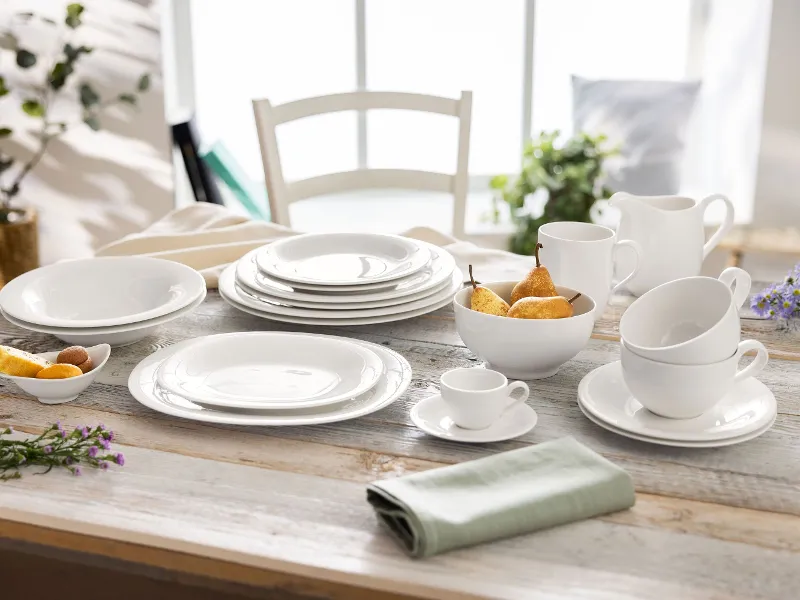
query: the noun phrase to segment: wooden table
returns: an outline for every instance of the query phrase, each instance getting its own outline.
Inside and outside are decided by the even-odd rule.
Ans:
[[[183,339],[212,333],[255,330],[315,330],[257,319],[228,307],[212,292],[195,313],[163,327],[159,336],[115,351],[98,381],[73,403],[45,407],[7,383],[0,383],[0,422],[34,434],[58,419],[69,425],[102,422],[114,429],[128,459],[125,468],[76,478],[60,472],[0,484],[0,535],[10,558],[34,553],[79,562],[84,569],[100,568],[215,588],[218,592],[270,598],[478,598],[797,598],[800,578],[800,335],[780,332],[772,321],[743,320],[744,337],[756,337],[769,347],[772,359],[760,378],[775,392],[780,410],[773,429],[755,441],[720,449],[673,449],[636,442],[605,431],[583,417],[575,402],[577,384],[588,371],[619,357],[617,325],[622,308],[610,308],[587,347],[553,377],[532,384],[539,425],[522,439],[487,445],[457,444],[429,437],[410,424],[409,408],[432,389],[443,370],[478,362],[456,335],[451,309],[400,323],[324,330],[388,345],[410,359],[415,376],[409,391],[391,407],[355,421],[313,427],[247,428],[199,424],[157,414],[136,403],[125,386],[132,367],[150,352]],[[364,483],[378,478],[393,477],[561,437],[569,434],[628,470],[637,484],[637,503],[632,510],[420,561],[408,559],[378,525],[365,500]],[[52,337],[26,332],[0,321],[0,342],[38,352],[60,346]],[[0,560],[0,586],[9,572],[9,561]],[[126,586],[114,590],[115,598],[125,597]]]

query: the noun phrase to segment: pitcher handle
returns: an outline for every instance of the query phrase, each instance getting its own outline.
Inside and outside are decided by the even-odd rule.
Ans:
[[[745,271],[737,267],[729,267],[724,270],[718,278],[722,282],[729,287],[735,282],[735,286],[732,290],[732,302],[737,309],[741,307],[750,293],[752,281],[750,275]]]
[[[726,206],[724,220],[703,247],[703,259],[705,259],[709,254],[719,243],[725,235],[729,232],[733,225],[734,219],[734,208],[732,202],[725,196],[721,194],[712,194],[703,199],[699,204],[701,212],[705,215],[708,206],[716,200],[722,200]]]
[[[641,265],[643,250],[640,244],[633,240],[626,240],[617,241],[614,245],[612,251],[615,256],[618,249],[622,247],[629,247],[633,249],[636,255],[636,260],[633,271],[626,277],[612,287],[611,292],[612,295],[616,293],[636,275]]]

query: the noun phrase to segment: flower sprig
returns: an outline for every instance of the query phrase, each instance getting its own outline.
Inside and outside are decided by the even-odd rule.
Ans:
[[[758,315],[773,319],[788,319],[800,317],[800,264],[797,264],[781,282],[773,284],[754,296],[751,302],[751,307]]]
[[[114,439],[114,432],[106,428],[101,424],[93,428],[86,426],[67,431],[58,421],[36,438],[25,440],[2,439],[14,432],[10,427],[0,431],[0,481],[21,478],[20,467],[27,466],[41,466],[47,469],[36,474],[46,474],[54,468],[64,468],[77,476],[81,475],[81,464],[105,470],[112,463],[122,466],[125,462],[123,454],[111,452],[111,443]]]

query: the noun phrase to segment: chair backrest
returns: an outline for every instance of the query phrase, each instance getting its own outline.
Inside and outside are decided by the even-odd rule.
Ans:
[[[317,196],[351,190],[389,188],[433,191],[451,193],[454,199],[453,230],[454,237],[463,238],[465,227],[472,93],[465,90],[458,99],[408,93],[361,91],[308,98],[274,106],[266,99],[255,99],[253,104],[266,181],[272,221],[290,227],[289,206],[293,202]],[[298,181],[286,182],[283,175],[275,131],[276,125],[316,115],[350,110],[363,111],[372,109],[399,109],[441,114],[459,118],[457,166],[455,174],[403,169],[363,169],[327,174]]]

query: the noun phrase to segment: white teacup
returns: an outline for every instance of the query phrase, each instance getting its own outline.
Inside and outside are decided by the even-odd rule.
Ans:
[[[507,378],[499,372],[480,368],[459,368],[448,371],[441,376],[440,390],[442,398],[447,406],[452,420],[457,426],[467,429],[483,429],[493,425],[510,407],[526,401],[529,396],[529,387],[523,382],[517,381],[509,384]],[[509,395],[516,389],[524,390],[522,396],[514,399]]]
[[[725,360],[711,364],[695,365],[679,365],[653,361],[634,353],[623,341],[621,352],[621,358],[623,377],[630,392],[645,408],[660,416],[678,419],[694,418],[709,410],[727,394],[734,384],[758,374],[768,362],[768,353],[763,344],[755,340],[746,340],[739,343],[736,352]],[[757,350],[757,357],[742,370],[737,370],[739,361],[743,354],[750,350]]]
[[[656,361],[681,365],[692,365],[716,363],[730,358],[736,350],[740,337],[739,309],[749,294],[751,279],[748,273],[736,267],[731,267],[722,272],[718,279],[699,276],[680,279],[663,284],[649,291],[632,303],[621,318],[619,328],[621,337],[629,349],[641,356]],[[731,286],[735,281],[735,290],[731,293]]]
[[[607,227],[590,223],[576,222],[551,222],[540,227],[538,231],[538,239],[542,244],[540,251],[540,258],[558,284],[572,288],[590,296],[596,302],[595,321],[602,316],[610,296],[624,286],[637,274],[642,248],[637,242],[630,240],[617,240],[615,232]],[[618,248],[630,247],[635,255],[634,270],[626,277],[614,285],[613,281],[615,256]]]

